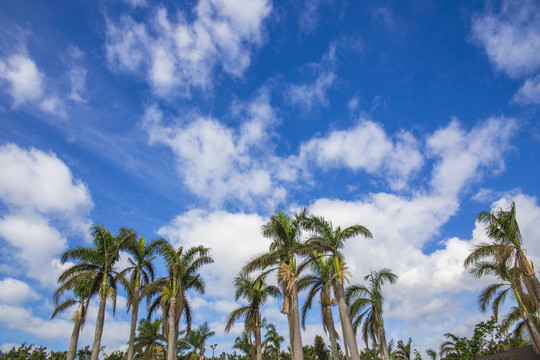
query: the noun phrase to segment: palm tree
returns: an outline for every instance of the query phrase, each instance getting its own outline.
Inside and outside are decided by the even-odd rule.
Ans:
[[[95,224],[90,227],[89,231],[90,235],[93,239],[93,247],[79,247],[64,252],[61,257],[61,264],[65,264],[67,260],[76,260],[80,262],[74,265],[65,271],[59,278],[59,282],[62,282],[82,276],[80,277],[90,278],[90,293],[99,293],[99,308],[97,317],[92,351],[91,360],[97,360],[99,355],[101,338],[103,331],[107,296],[113,298],[113,314],[116,307],[116,282],[114,266],[119,257],[119,251],[125,247],[127,238],[119,236],[115,238],[102,224]]]
[[[233,349],[237,349],[244,353],[245,353],[245,355],[252,359],[252,360],[256,358],[254,347],[252,342],[251,335],[252,332],[245,328],[241,335],[235,338],[234,344],[232,347]]]
[[[445,333],[444,335],[448,340],[442,343],[440,347],[440,351],[439,354],[441,358],[442,358],[454,352],[456,352],[456,345],[460,338],[456,335],[452,333]]]
[[[265,274],[275,270],[278,270],[278,281],[281,287],[283,296],[283,304],[281,312],[287,315],[289,327],[289,336],[292,352],[291,350],[292,360],[303,360],[303,352],[300,326],[297,283],[298,275],[296,264],[296,256],[305,254],[306,249],[300,241],[301,233],[301,224],[304,220],[306,216],[307,210],[303,209],[300,213],[294,214],[292,217],[286,214],[282,210],[278,210],[262,228],[263,236],[272,239],[269,251],[258,256],[251,260],[241,271],[245,274],[260,269],[265,270]]]
[[[78,305],[77,310],[72,318],[74,325],[69,346],[66,355],[66,360],[74,360],[76,353],[79,335],[85,323],[87,310],[91,296],[88,278],[80,277],[73,279],[69,279],[60,286],[55,292],[53,296],[56,307],[50,319],[54,318],[58,314],[66,310],[74,305]],[[67,290],[71,290],[76,297],[66,299],[59,305],[59,300],[62,294]]]
[[[334,283],[335,276],[333,272],[332,259],[325,259],[320,253],[316,253],[305,263],[311,266],[312,274],[302,276],[298,281],[298,287],[299,291],[310,288],[304,305],[302,308],[302,327],[305,328],[305,320],[307,311],[311,308],[313,299],[319,293],[319,301],[321,308],[321,314],[323,325],[323,330],[328,333],[331,345],[333,360],[339,360],[338,348],[336,340],[339,336],[334,326],[332,311],[332,305],[335,303],[331,297],[331,290]]]
[[[248,301],[247,305],[239,307],[230,313],[225,329],[226,333],[230,331],[234,324],[239,319],[243,317],[246,329],[250,329],[254,334],[256,350],[256,360],[262,360],[262,352],[261,329],[262,324],[260,310],[261,306],[266,302],[269,297],[281,297],[280,290],[275,286],[266,284],[264,276],[253,279],[247,275],[241,274],[234,278],[235,294],[235,300],[238,301],[241,297]]]
[[[184,344],[185,344],[187,349],[191,350],[186,358],[190,360],[203,360],[204,356],[205,348],[207,339],[215,335],[215,332],[210,330],[207,322],[203,322],[196,330],[189,331],[183,340]]]
[[[505,300],[508,294],[512,294],[517,303],[520,315],[524,321],[526,329],[528,330],[533,347],[538,354],[540,347],[540,334],[536,323],[534,319],[536,307],[531,299],[533,296],[524,292],[522,286],[520,269],[515,267],[510,269],[507,268],[505,263],[501,262],[492,262],[483,261],[475,263],[470,271],[478,277],[488,274],[495,275],[499,280],[499,282],[488,286],[480,293],[478,301],[481,311],[486,311],[489,304],[493,304],[491,308],[495,319],[498,319],[498,315],[500,307]]]
[[[470,254],[464,262],[465,266],[469,266],[487,257],[491,257],[499,264],[505,264],[506,268],[514,267],[520,270],[520,276],[527,290],[531,296],[533,303],[537,308],[540,300],[540,283],[531,264],[526,257],[524,252],[521,233],[516,218],[516,211],[515,204],[513,201],[510,209],[506,211],[500,209],[495,212],[483,211],[478,217],[478,221],[483,224],[488,235],[492,242],[483,242],[475,246]]]
[[[124,238],[128,239],[126,251],[135,259],[128,258],[130,265],[119,273],[119,279],[126,289],[128,294],[127,311],[131,310],[131,320],[130,335],[128,345],[127,360],[132,360],[134,355],[134,343],[138,318],[139,303],[141,302],[144,287],[154,281],[154,268],[152,261],[160,248],[166,241],[162,238],[154,240],[147,244],[143,236],[137,239],[137,235],[132,229],[126,228],[120,228],[120,235]],[[129,274],[129,281],[124,278]]]
[[[168,272],[168,276],[157,280],[147,286],[144,293],[148,295],[160,293],[154,303],[150,307],[150,313],[160,305],[163,311],[163,319],[168,319],[168,321],[163,320],[163,326],[167,339],[167,359],[172,360],[176,359],[177,348],[178,344],[178,330],[180,317],[184,312],[189,331],[191,320],[191,310],[186,294],[187,290],[192,289],[203,294],[205,289],[205,284],[198,271],[203,265],[213,263],[213,259],[209,255],[210,249],[200,246],[190,248],[184,252],[183,246],[176,250],[170,243],[166,242],[160,246],[160,252],[164,258]]]
[[[434,350],[430,348],[426,350],[426,354],[433,360],[437,360],[437,352]]]
[[[264,338],[263,346],[265,350],[265,353],[269,359],[278,360],[281,352],[281,343],[285,340],[277,331],[274,324],[270,323],[265,327],[267,331]]]
[[[334,270],[336,275],[335,292],[336,299],[338,302],[341,321],[343,329],[343,341],[346,354],[350,351],[353,360],[359,360],[360,357],[348,309],[345,301],[344,288],[344,283],[347,279],[343,270],[346,268],[344,258],[341,252],[347,239],[360,235],[368,238],[372,238],[371,232],[363,226],[357,224],[348,227],[342,230],[339,226],[334,230],[332,223],[326,220],[322,217],[312,216],[308,216],[303,223],[303,226],[315,234],[305,244],[316,248],[319,252],[332,254],[334,265]]]
[[[397,345],[396,350],[394,354],[397,359],[406,360],[411,360],[412,349],[411,348],[412,339],[410,337],[407,344],[406,344],[401,340],[398,341]]]
[[[385,268],[377,271],[372,271],[363,278],[368,281],[368,286],[362,285],[354,285],[348,288],[346,294],[347,303],[350,304],[350,308],[351,316],[356,316],[355,323],[357,329],[359,323],[363,321],[363,336],[367,347],[369,334],[377,338],[380,348],[381,356],[386,360],[390,359],[384,328],[383,314],[383,310],[382,306],[384,299],[382,292],[382,286],[387,281],[393,284],[397,281],[398,276],[389,269]]]
[[[142,353],[141,359],[146,360],[148,359],[153,360],[157,359],[163,352],[163,343],[165,339],[161,332],[162,323],[161,318],[158,318],[153,321],[142,319],[139,323],[137,330],[139,334],[135,337],[134,346],[134,352],[144,351]]]

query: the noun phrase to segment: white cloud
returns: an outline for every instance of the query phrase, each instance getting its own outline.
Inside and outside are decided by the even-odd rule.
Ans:
[[[540,67],[540,31],[540,6],[537,1],[531,0],[522,1],[516,0],[503,0],[499,9],[488,8],[484,13],[474,17],[472,21],[472,36],[475,42],[483,47],[496,70],[501,71],[512,77],[518,77],[525,74],[529,74]]]
[[[512,101],[521,105],[540,104],[540,75],[533,78],[527,79],[517,92],[512,99]]]
[[[5,207],[0,219],[0,237],[18,251],[14,252],[15,258],[23,261],[26,275],[39,280],[42,284],[53,285],[62,269],[55,257],[66,248],[66,236],[72,234],[85,235],[89,225],[88,214],[93,205],[89,192],[85,185],[73,177],[69,168],[52,153],[45,153],[36,149],[24,150],[11,143],[0,147],[0,167],[4,175],[0,179],[0,201]]]
[[[41,297],[25,282],[16,279],[10,278],[6,278],[0,281],[0,303],[13,305],[16,304],[21,304],[30,301],[35,300]]]
[[[43,79],[44,77],[37,67],[34,61],[27,56],[22,54],[16,54],[9,57],[6,62],[5,62],[0,59],[0,78],[5,80],[9,83],[10,89],[7,91],[14,100],[14,105],[15,107],[24,103],[37,101],[41,98],[44,91]]]
[[[321,168],[347,167],[355,171],[362,170],[372,174],[384,173],[392,189],[403,189],[406,185],[409,177],[423,165],[423,157],[419,151],[417,141],[410,133],[404,132],[398,134],[395,141],[390,140],[381,125],[370,120],[360,119],[354,128],[343,130],[334,130],[325,137],[313,138],[301,146],[300,153],[300,159],[304,162],[312,160]]]
[[[261,45],[263,38],[263,21],[270,15],[271,5],[267,0],[246,1],[200,0],[194,8],[194,18],[191,22],[180,9],[173,20],[164,7],[157,8],[153,17],[149,23],[138,23],[129,16],[123,16],[117,24],[110,20],[107,24],[107,41],[106,48],[108,62],[114,70],[136,73],[142,71],[158,96],[165,96],[176,94],[190,96],[192,88],[196,88],[204,90],[212,87],[213,73],[219,68],[234,78],[242,76],[251,63],[251,53],[253,48]]]
[[[229,200],[238,200],[249,206],[253,204],[255,199],[266,202],[271,208],[285,197],[285,191],[279,184],[279,180],[289,175],[274,170],[281,165],[268,150],[269,131],[275,122],[275,111],[271,108],[265,95],[261,95],[246,105],[236,105],[234,109],[236,115],[244,119],[238,131],[233,129],[212,118],[198,117],[186,125],[178,124],[167,126],[163,124],[163,115],[157,107],[148,107],[142,124],[150,137],[150,143],[160,143],[169,146],[179,160],[177,165],[187,187],[199,196],[208,200],[215,206]],[[265,162],[258,159],[264,158]]]

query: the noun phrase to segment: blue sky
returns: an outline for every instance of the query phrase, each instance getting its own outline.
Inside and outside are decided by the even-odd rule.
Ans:
[[[70,314],[49,321],[56,278],[61,271],[58,254],[73,246],[88,244],[87,230],[90,224],[101,221],[113,232],[128,225],[147,238],[162,236],[178,246],[205,245],[211,247],[216,263],[203,270],[208,289],[204,296],[192,294],[196,324],[207,320],[215,331],[219,351],[227,351],[241,327],[226,335],[223,331],[226,316],[235,306],[231,280],[247,260],[268,246],[259,229],[277,207],[292,211],[303,206],[341,226],[363,224],[373,232],[374,240],[351,239],[344,250],[356,284],[372,269],[389,267],[401,277],[397,284],[385,288],[387,338],[411,338],[418,349],[438,348],[446,331],[468,336],[476,323],[488,317],[476,308],[477,293],[490,281],[473,279],[461,265],[470,248],[485,237],[474,218],[480,211],[505,207],[515,200],[528,254],[533,261],[540,262],[538,185],[540,144],[540,7],[536,1],[473,1],[457,2],[379,1],[368,4],[352,1],[207,0],[153,3],[145,0],[110,1],[0,2],[0,201],[0,344],[4,348],[25,341],[65,350],[71,330]],[[109,351],[126,346],[129,327],[122,296],[115,319],[109,313],[103,341]],[[316,310],[312,312],[303,336],[306,344],[324,333]],[[265,307],[264,314],[285,336],[287,326],[276,302]],[[91,343],[96,309],[92,307],[80,344]]]

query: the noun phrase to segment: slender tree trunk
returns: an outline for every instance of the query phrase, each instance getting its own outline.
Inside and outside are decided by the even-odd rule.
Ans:
[[[293,338],[294,344],[292,347],[295,353],[295,360],[303,360],[303,351],[301,335],[300,321],[298,301],[298,293],[296,284],[293,284],[291,291],[292,309],[293,315],[293,319],[294,340]]]
[[[286,288],[287,287],[286,283],[282,282],[283,303],[281,312],[287,315],[288,326],[289,330],[289,340],[291,352],[291,359],[296,360],[293,346],[294,342],[294,330],[292,314],[291,309],[291,297],[289,293]]]
[[[339,355],[337,346],[336,335],[336,331],[334,325],[332,313],[331,306],[325,305],[323,310],[324,316],[323,320],[328,331],[329,335],[329,339],[331,344],[332,354],[333,360],[339,360]]]
[[[516,289],[512,287],[517,300],[521,315],[526,325],[531,341],[534,351],[538,354],[540,354],[540,334],[535,324],[530,317],[529,313],[527,308],[523,302],[519,293]]]
[[[255,339],[256,353],[256,360],[262,360],[262,352],[261,333],[261,327],[258,325],[256,325],[253,330]]]
[[[98,360],[100,349],[100,343],[103,331],[105,314],[106,304],[106,294],[101,294],[100,299],[99,308],[97,317],[95,330],[94,341],[91,354],[91,360]]]
[[[176,342],[177,337],[175,329],[176,319],[176,297],[172,295],[170,299],[169,312],[169,331],[167,339],[167,360],[176,360],[177,347]]]
[[[136,287],[133,295],[134,297],[132,306],[131,323],[130,334],[128,346],[127,360],[132,360],[134,355],[134,341],[136,334],[136,330],[138,317],[139,297],[139,287]]]
[[[343,346],[346,360],[350,360],[350,358],[347,341],[344,324],[344,320],[342,316],[341,315],[341,311],[339,311],[340,321],[342,330]]]
[[[379,327],[379,338],[380,346],[382,350],[381,353],[382,351],[383,360],[390,360],[390,357],[387,344],[384,327],[381,324]]]
[[[76,318],[69,345],[66,356],[66,360],[74,360],[76,353],[79,335],[80,333],[80,327],[83,314],[84,306],[84,302],[80,302],[76,317]]]
[[[527,286],[529,292],[535,293],[529,295],[534,296],[538,304],[540,301],[540,282],[537,277],[535,272],[531,264],[526,257],[522,249],[520,249],[518,255],[520,258],[520,264],[523,269],[524,275],[527,279],[526,284],[528,283],[532,285],[532,290]]]
[[[350,354],[352,360],[360,360],[360,357],[356,340],[354,332],[348,311],[344,296],[344,290],[342,282],[338,282],[337,287],[337,298],[343,326],[344,328],[344,339],[346,338],[347,342],[349,346]]]

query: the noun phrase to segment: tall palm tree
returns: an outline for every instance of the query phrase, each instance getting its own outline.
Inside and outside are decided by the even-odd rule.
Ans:
[[[90,227],[89,231],[90,235],[93,239],[93,247],[79,247],[67,251],[62,254],[61,259],[62,264],[69,260],[75,260],[80,262],[67,269],[60,277],[58,281],[63,282],[68,279],[80,276],[91,278],[90,283],[91,293],[99,293],[99,307],[97,316],[91,360],[97,360],[99,355],[101,338],[103,331],[107,296],[113,298],[113,314],[116,307],[116,282],[114,266],[119,258],[119,251],[125,247],[127,242],[127,238],[119,236],[115,237],[101,224],[95,224]]]
[[[384,268],[377,271],[372,271],[363,278],[368,281],[368,285],[354,285],[348,288],[346,294],[347,303],[349,303],[352,317],[356,316],[355,323],[357,324],[363,321],[363,336],[367,346],[368,338],[368,334],[375,334],[380,347],[380,353],[384,360],[390,360],[390,355],[388,349],[384,327],[383,312],[383,304],[384,298],[382,292],[382,287],[385,282],[389,282],[393,285],[399,277],[389,269]]]
[[[215,335],[215,332],[210,330],[207,322],[203,322],[196,330],[188,331],[183,341],[187,348],[187,349],[191,350],[188,354],[186,358],[190,360],[203,360],[204,356],[205,348],[207,339]]]
[[[145,290],[145,294],[159,294],[155,301],[150,307],[150,313],[160,305],[163,311],[163,319],[168,319],[168,321],[163,320],[164,333],[166,333],[167,343],[167,360],[176,360],[178,342],[179,322],[181,315],[185,314],[187,324],[189,329],[191,321],[191,311],[189,302],[186,296],[186,292],[191,289],[203,294],[205,289],[205,284],[198,271],[203,265],[213,263],[213,258],[209,255],[210,249],[202,246],[198,246],[190,248],[184,251],[183,247],[175,249],[170,243],[166,242],[160,246],[160,253],[164,257],[168,272],[168,276],[159,279],[148,285]]]
[[[301,276],[298,281],[298,287],[299,291],[310,288],[305,302],[302,308],[302,325],[305,329],[305,319],[307,311],[311,308],[313,299],[319,293],[319,301],[321,308],[321,316],[323,324],[323,330],[328,333],[331,345],[333,360],[339,360],[339,354],[336,340],[339,336],[334,326],[334,322],[331,308],[334,302],[331,296],[331,290],[334,283],[335,276],[333,270],[332,259],[326,259],[319,253],[314,253],[306,263],[310,265],[312,272],[311,274]]]
[[[406,345],[402,340],[398,341],[397,345],[396,350],[394,353],[396,359],[407,360],[411,360],[412,350],[411,346],[412,340],[410,337]]]
[[[332,222],[326,220],[322,217],[314,216],[308,216],[303,223],[303,226],[315,234],[305,244],[314,247],[319,251],[323,253],[329,253],[333,257],[334,269],[336,275],[335,294],[339,306],[339,310],[343,331],[343,341],[346,354],[350,351],[353,360],[359,360],[360,356],[349,313],[345,300],[344,287],[344,283],[347,279],[343,270],[346,268],[343,254],[341,252],[344,246],[346,240],[358,236],[362,236],[368,238],[372,238],[371,232],[363,226],[356,224],[343,229],[339,227],[333,228]]]
[[[525,256],[525,252],[523,248],[522,236],[516,218],[516,210],[515,203],[512,202],[510,209],[506,211],[501,209],[494,212],[483,211],[478,217],[478,221],[483,224],[488,235],[492,242],[483,242],[475,246],[470,254],[464,262],[465,266],[469,266],[486,258],[492,258],[496,262],[500,264],[505,264],[506,268],[514,267],[520,270],[520,276],[536,307],[540,301],[540,283],[531,264]]]
[[[510,269],[507,268],[505,263],[499,262],[494,262],[483,261],[476,262],[471,270],[477,277],[487,274],[495,275],[500,281],[490,285],[480,293],[478,301],[481,310],[486,311],[489,304],[492,304],[491,308],[495,319],[498,319],[499,309],[504,302],[508,294],[512,294],[517,303],[517,307],[528,331],[534,350],[539,353],[540,346],[540,335],[537,324],[534,319],[536,307],[531,299],[531,295],[524,292],[522,286],[520,269],[515,267]]]
[[[277,270],[278,274],[278,281],[280,285],[283,296],[283,304],[281,312],[287,315],[289,328],[289,338],[292,351],[291,350],[292,360],[302,360],[303,356],[302,339],[301,339],[297,284],[298,274],[296,263],[296,256],[305,254],[305,248],[301,242],[301,224],[307,215],[307,210],[304,208],[301,212],[290,216],[279,209],[262,228],[263,236],[272,239],[269,251],[256,257],[243,267],[242,272],[246,274],[255,270],[265,270],[266,273]]]
[[[128,294],[127,311],[131,310],[131,320],[130,335],[128,345],[127,360],[132,360],[134,355],[134,345],[138,316],[139,303],[141,302],[144,287],[154,281],[154,267],[152,262],[160,248],[166,241],[161,238],[154,240],[147,244],[144,237],[138,237],[136,233],[130,228],[120,228],[120,236],[127,239],[126,250],[130,256],[128,259],[130,265],[121,271],[118,277],[120,281],[126,289]],[[129,280],[125,279],[128,275]]]
[[[72,318],[74,325],[68,349],[66,355],[66,360],[74,360],[76,353],[79,335],[84,325],[86,319],[86,315],[90,299],[92,295],[90,292],[89,279],[84,277],[77,277],[73,279],[69,279],[60,285],[60,286],[55,292],[53,296],[56,307],[51,317],[51,319],[55,317],[59,313],[63,312],[74,305],[78,305],[75,313]],[[73,292],[74,298],[65,299],[60,305],[59,302],[60,298],[64,292],[70,290]]]
[[[279,360],[280,355],[281,351],[281,344],[285,339],[278,333],[274,324],[270,323],[265,327],[267,331],[264,338],[263,347],[264,347],[266,356],[270,359],[275,360]]]
[[[263,304],[267,301],[269,297],[281,297],[280,291],[276,286],[268,285],[265,281],[265,276],[252,279],[249,275],[241,274],[234,278],[235,294],[235,300],[237,301],[241,298],[247,299],[247,305],[237,308],[230,313],[225,329],[228,333],[238,319],[243,318],[246,329],[250,329],[253,333],[255,339],[256,355],[256,360],[262,360],[262,348],[261,331],[262,321],[260,311]]]
[[[162,323],[161,318],[158,318],[153,321],[142,319],[139,323],[137,330],[139,334],[135,337],[134,346],[135,353],[136,352],[142,351],[141,360],[156,360],[163,352],[163,343],[165,339],[161,332]]]

